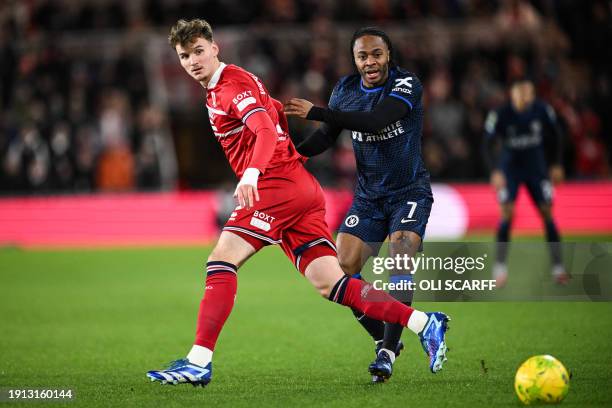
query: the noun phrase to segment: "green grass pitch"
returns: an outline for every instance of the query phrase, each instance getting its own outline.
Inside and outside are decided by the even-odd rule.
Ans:
[[[443,310],[453,317],[448,337],[449,360],[440,374],[429,374],[427,360],[414,335],[406,329],[403,338],[408,347],[396,363],[394,377],[386,384],[371,385],[367,367],[374,355],[372,343],[348,310],[321,299],[277,248],[267,248],[249,261],[240,271],[238,295],[235,308],[222,334],[215,353],[213,382],[205,388],[162,386],[149,382],[144,373],[186,354],[193,339],[196,315],[203,289],[203,268],[209,248],[166,248],[95,250],[24,251],[8,247],[0,250],[0,388],[72,388],[77,398],[67,406],[107,406],[220,407],[229,406],[442,407],[520,407],[513,390],[514,372],[523,360],[535,354],[552,354],[561,360],[574,375],[564,407],[612,406],[611,379],[612,303],[462,303],[418,304],[422,310]],[[34,406],[56,405],[39,403]]]

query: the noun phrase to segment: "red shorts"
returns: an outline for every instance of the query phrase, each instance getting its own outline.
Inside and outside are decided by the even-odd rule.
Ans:
[[[318,257],[328,255],[336,256],[336,249],[325,219],[325,201],[321,187],[316,179],[304,167],[302,163],[297,163],[273,169],[258,179],[258,190],[260,199],[250,210],[237,206],[222,230],[237,234],[248,242],[257,250],[269,244],[280,244],[282,249],[299,271],[303,273],[310,262]]]

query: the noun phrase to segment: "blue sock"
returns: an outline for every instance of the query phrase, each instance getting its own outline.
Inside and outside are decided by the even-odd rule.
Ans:
[[[384,329],[384,337],[383,339],[382,348],[395,352],[397,348],[403,329],[402,325],[386,323]],[[412,292],[408,292],[404,290],[395,290],[389,292],[392,297],[410,307],[413,294]],[[409,282],[413,281],[413,277],[411,273],[406,275],[392,275],[389,277],[389,281],[396,284]]]
[[[510,223],[508,220],[504,220],[499,224],[497,232],[497,241],[500,242],[508,242],[509,240],[510,228]]]
[[[546,236],[549,247],[553,265],[561,265],[561,252],[560,235],[557,228],[555,222],[551,219],[547,219],[549,220],[545,220]]]
[[[555,222],[551,219],[545,221],[546,235],[547,241],[550,242],[559,242],[560,240],[560,235],[556,226]]]
[[[498,226],[497,235],[497,262],[501,263],[505,263],[506,261],[508,250],[510,234],[510,226],[511,224],[509,220],[502,220]]]

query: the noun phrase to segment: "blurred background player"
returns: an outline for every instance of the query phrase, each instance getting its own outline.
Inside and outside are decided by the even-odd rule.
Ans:
[[[206,106],[213,131],[240,182],[234,191],[239,203],[224,226],[218,241],[208,258],[205,294],[200,304],[194,345],[186,358],[173,361],[167,369],[150,371],[146,374],[151,380],[166,384],[190,383],[195,386],[208,384],[212,377],[212,354],[219,335],[233,307],[237,289],[237,270],[251,256],[267,244],[279,244],[287,256],[322,295],[332,301],[353,308],[375,319],[401,324],[419,335],[423,347],[430,358],[430,370],[435,373],[441,369],[446,357],[445,333],[448,317],[440,312],[423,313],[401,303],[362,280],[351,278],[343,272],[336,257],[336,251],[325,220],[325,203],[322,190],[315,178],[303,168],[303,159],[297,152],[287,132],[287,122],[280,103],[271,97],[257,77],[239,67],[222,63],[218,57],[219,48],[213,39],[212,29],[205,20],[197,19],[191,21],[179,20],[170,32],[169,40],[186,72],[206,89]]]
[[[564,173],[561,163],[562,157],[562,134],[552,107],[536,98],[534,85],[530,79],[522,77],[512,81],[509,89],[510,101],[498,109],[490,112],[485,123],[485,152],[492,169],[490,180],[497,193],[502,212],[502,218],[497,231],[497,257],[493,272],[498,287],[504,286],[508,277],[506,260],[516,197],[520,184],[525,185],[545,224],[546,238],[549,243],[552,262],[552,275],[556,282],[565,284],[570,280],[562,264],[560,245],[560,235],[552,215],[553,184],[563,181]]]
[[[390,256],[401,255],[414,256],[421,246],[433,201],[429,174],[424,165],[421,155],[421,138],[423,118],[422,87],[416,75],[396,66],[393,61],[393,46],[387,34],[375,27],[366,27],[355,31],[350,44],[350,51],[358,73],[341,78],[334,88],[327,108],[320,108],[305,100],[293,98],[285,106],[286,114],[317,121],[325,122],[317,130],[298,145],[298,151],[307,156],[317,155],[333,145],[343,129],[351,130],[353,148],[356,159],[358,180],[352,205],[340,227],[337,241],[340,264],[345,272],[355,277],[360,277],[360,271],[369,257],[378,255],[381,243],[388,237],[390,244]],[[368,368],[375,382],[384,381],[392,375],[393,364],[403,346],[400,340],[402,329],[401,325],[374,320],[353,309],[354,314],[376,343],[376,359]],[[411,281],[410,270],[390,270],[392,282]],[[392,295],[407,305],[411,304],[412,294],[405,291],[391,291]]]

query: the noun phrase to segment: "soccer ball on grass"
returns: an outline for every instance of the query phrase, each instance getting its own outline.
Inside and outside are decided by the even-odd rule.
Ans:
[[[538,355],[530,358],[523,363],[517,371],[515,378],[515,390],[519,398],[524,404],[541,403],[560,403],[566,396],[569,389],[569,373],[561,362],[555,358],[549,355]]]

